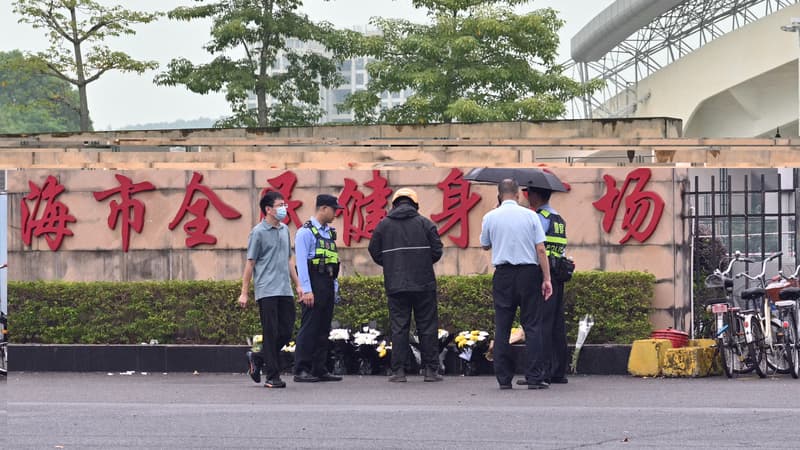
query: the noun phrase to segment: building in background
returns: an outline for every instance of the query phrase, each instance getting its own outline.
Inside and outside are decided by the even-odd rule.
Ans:
[[[329,89],[322,89],[320,93],[320,105],[324,111],[319,124],[334,123],[345,123],[352,122],[354,118],[353,111],[339,111],[339,108],[350,94],[365,90],[369,82],[369,75],[366,67],[372,58],[364,57],[354,57],[342,63],[339,67],[339,72],[344,80],[343,84],[335,88]],[[285,46],[301,53],[318,53],[331,56],[320,43],[313,42],[306,42],[295,39],[288,39]],[[403,104],[412,92],[408,90],[403,92],[395,93],[385,92],[381,94],[381,109],[388,109]],[[279,53],[275,66],[269,69],[268,74],[285,73],[289,62],[283,54]],[[251,93],[247,101],[247,107],[253,109],[257,107],[257,101],[254,93]],[[354,27],[353,30],[365,34],[373,34],[378,32],[364,27]],[[267,98],[267,105],[271,106],[275,103],[275,99]]]

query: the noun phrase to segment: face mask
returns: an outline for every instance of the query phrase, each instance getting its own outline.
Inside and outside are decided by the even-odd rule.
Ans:
[[[287,210],[286,206],[283,206],[276,208],[276,218],[278,221],[282,221],[287,215]]]

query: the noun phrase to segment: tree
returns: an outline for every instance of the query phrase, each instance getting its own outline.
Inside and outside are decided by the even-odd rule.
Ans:
[[[41,73],[35,69],[33,63],[18,50],[8,52],[0,52],[0,133],[34,133],[78,130],[80,123],[78,94],[68,83]]]
[[[150,23],[158,17],[159,13],[145,13],[128,10],[119,6],[107,7],[91,0],[16,0],[14,11],[21,16],[20,22],[30,24],[35,28],[47,29],[50,45],[46,51],[38,53],[34,56],[35,67],[43,73],[56,77],[73,85],[78,89],[80,120],[80,131],[88,131],[90,127],[87,93],[87,85],[95,81],[108,71],[113,70],[140,73],[158,67],[155,61],[142,61],[134,59],[125,52],[112,50],[103,43],[106,38],[135,34],[132,25],[142,23]]]
[[[217,2],[198,0],[199,6],[177,8],[168,13],[169,18],[185,21],[204,18],[212,18],[211,41],[204,48],[216,58],[207,64],[196,65],[184,58],[172,59],[167,71],[157,76],[155,82],[162,85],[184,85],[192,92],[203,94],[224,90],[234,112],[233,116],[217,124],[223,126],[245,126],[252,127],[306,125],[316,122],[323,115],[319,103],[320,87],[335,87],[343,81],[337,71],[337,63],[344,59],[357,35],[353,32],[336,30],[328,22],[314,23],[305,15],[298,12],[302,0],[224,0]],[[322,52],[306,52],[292,46],[296,42],[315,42],[320,44]],[[250,92],[255,93],[257,101],[256,108],[249,108],[246,102]],[[280,59],[285,69],[278,71],[271,70]]]
[[[405,20],[373,18],[372,23],[382,31],[381,35],[368,37],[363,51],[376,59],[368,65],[369,81],[368,90],[352,94],[340,109],[353,109],[358,122],[418,123],[535,120],[552,119],[565,114],[564,102],[599,88],[599,81],[582,84],[562,75],[562,68],[555,63],[559,41],[557,32],[563,24],[554,10],[548,8],[521,15],[512,11],[515,6],[526,4],[530,0],[413,0],[414,7],[427,9],[432,21],[429,25],[415,24]],[[404,104],[379,112],[380,95],[385,92],[400,92],[406,90],[414,92]]]

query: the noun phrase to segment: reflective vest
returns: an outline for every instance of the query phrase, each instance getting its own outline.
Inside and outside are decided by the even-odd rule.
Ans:
[[[548,256],[564,256],[567,243],[566,230],[566,226],[565,222],[561,216],[543,209],[538,209],[537,213],[550,220],[550,224],[548,230],[546,230],[545,248]]]
[[[330,228],[330,238],[326,238],[321,235],[316,227],[309,220],[303,225],[310,230],[316,241],[314,257],[309,260],[309,263],[313,266],[317,267],[321,265],[326,266],[335,266],[338,271],[339,259],[335,241],[336,239],[336,234],[335,229]]]

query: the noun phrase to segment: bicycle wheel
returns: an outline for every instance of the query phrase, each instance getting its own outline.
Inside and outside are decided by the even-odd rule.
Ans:
[[[7,376],[7,343],[3,342],[4,343],[0,343],[0,376]]]
[[[790,360],[790,372],[792,377],[796,379],[800,377],[800,350],[798,349],[799,341],[798,343],[797,326],[793,313],[787,319],[789,326],[786,332],[787,339],[788,353]]]
[[[765,345],[765,338],[760,321],[757,317],[752,317],[750,323],[751,331],[753,339],[748,345],[753,361],[754,367],[756,372],[760,378],[765,378],[768,374],[769,367],[766,356]]]
[[[786,334],[782,326],[782,321],[774,318],[771,323],[771,327],[772,343],[765,345],[767,363],[770,369],[780,374],[788,374],[791,369],[791,362],[789,354],[789,349],[786,342]]]
[[[734,351],[735,347],[725,332],[721,337],[717,339],[717,345],[719,349],[722,360],[722,364],[724,372],[727,378],[732,378],[736,370],[736,360],[737,356]]]

